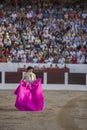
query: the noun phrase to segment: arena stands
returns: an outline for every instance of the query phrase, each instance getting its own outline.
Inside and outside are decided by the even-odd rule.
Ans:
[[[64,4],[61,6],[56,3],[46,2],[48,3],[40,3],[40,1],[37,5],[36,3],[31,1],[29,2],[26,0],[25,4],[23,3],[22,2],[22,6],[17,7],[1,4],[0,5],[0,62],[10,62],[14,63],[18,62],[25,63],[59,63],[63,64],[67,63],[72,64],[87,64],[87,10],[84,10],[81,5],[77,3],[75,6],[71,5]]]

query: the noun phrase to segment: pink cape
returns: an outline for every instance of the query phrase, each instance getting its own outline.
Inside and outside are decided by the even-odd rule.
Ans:
[[[41,79],[39,78],[36,80],[31,84],[23,80],[21,80],[19,85],[14,92],[15,95],[17,95],[15,105],[16,108],[22,111],[39,111],[43,110],[44,104],[44,98],[43,94],[42,89]]]

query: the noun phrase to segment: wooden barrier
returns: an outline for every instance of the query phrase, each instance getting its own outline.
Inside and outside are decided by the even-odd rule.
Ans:
[[[69,69],[67,68],[60,68],[62,69],[56,68],[43,68],[37,69],[39,68],[35,69],[34,68],[34,73],[36,73],[37,77],[38,79],[38,77],[42,78],[42,84],[43,82],[43,75],[46,71],[47,75],[47,84],[64,84],[64,74],[65,72],[69,73]],[[16,71],[20,72],[24,72],[28,71],[24,68],[18,68],[18,70]]]
[[[75,84],[86,85],[86,74],[80,73],[82,74],[78,73],[69,73],[68,76],[68,84]]]
[[[5,72],[5,83],[19,83],[22,78],[22,72]],[[36,72],[36,75],[38,79],[39,77],[42,78],[42,84],[43,82],[43,73],[40,73]]]
[[[68,84],[76,84],[85,85],[86,83],[86,74],[74,73],[69,73],[69,69],[45,69],[45,71],[41,70],[35,70],[35,71],[37,78],[41,78],[42,79],[42,83],[43,83],[44,77],[44,72],[47,73],[47,84],[64,84],[65,82],[65,72],[68,72]],[[17,71],[19,72],[5,72],[5,83],[19,83],[22,77],[22,72],[26,71],[24,69],[20,69],[20,70]],[[2,72],[0,72],[0,84],[2,81]]]
[[[37,68],[38,69],[34,69],[35,74],[37,72],[64,72],[65,74],[65,72],[69,73],[69,68],[60,68],[62,69],[58,68],[39,68],[41,69]],[[22,68],[18,68],[17,72],[26,72],[27,70],[28,69]]]
[[[5,72],[5,83],[19,83],[22,77],[22,73],[20,72]]]
[[[64,84],[64,79],[65,81],[64,76],[64,72],[47,72],[47,84]]]
[[[46,72],[47,74],[47,84],[65,84],[65,73],[63,72]],[[72,73],[68,73],[68,84],[75,84],[86,85],[86,74]],[[22,72],[5,72],[5,83],[19,83],[22,77]],[[45,83],[43,82],[44,78],[44,73],[42,72],[36,72],[36,74],[37,78],[41,78],[42,79],[42,83]],[[0,72],[0,84],[2,79],[2,74]]]
[[[69,69],[45,69],[45,71],[41,70],[35,70],[35,71],[37,78],[41,78],[42,80],[42,84],[65,84],[70,85],[68,84],[75,85],[86,85],[87,83],[87,78],[86,80],[87,74],[85,73],[71,73],[70,74]],[[0,84],[12,84],[12,83],[14,84],[19,83],[22,78],[22,72],[26,71],[25,70],[21,70],[21,69],[17,72],[0,72]],[[66,73],[67,75],[64,74]],[[47,75],[44,75],[45,74]]]

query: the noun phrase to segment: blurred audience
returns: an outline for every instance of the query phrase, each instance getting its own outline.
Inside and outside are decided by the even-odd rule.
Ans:
[[[50,3],[40,4],[42,3],[36,4],[33,2],[29,1],[31,2],[23,5],[25,6],[19,7],[16,12],[15,8],[3,5],[0,5],[0,48],[2,48],[2,56],[0,61],[3,62],[12,62],[33,63],[56,63],[63,64],[67,63],[76,64],[87,64],[87,12],[84,11],[79,5],[75,7],[73,6],[68,6],[70,7],[64,6],[64,5],[60,7],[55,3]]]

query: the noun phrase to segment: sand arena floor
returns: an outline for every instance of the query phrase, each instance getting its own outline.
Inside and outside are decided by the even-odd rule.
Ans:
[[[48,90],[44,90],[45,103],[44,110],[41,112],[23,112],[16,110],[15,106],[14,108],[15,99],[15,95],[13,94],[13,90],[0,90],[0,130],[87,130],[87,92],[73,91],[58,91]]]

